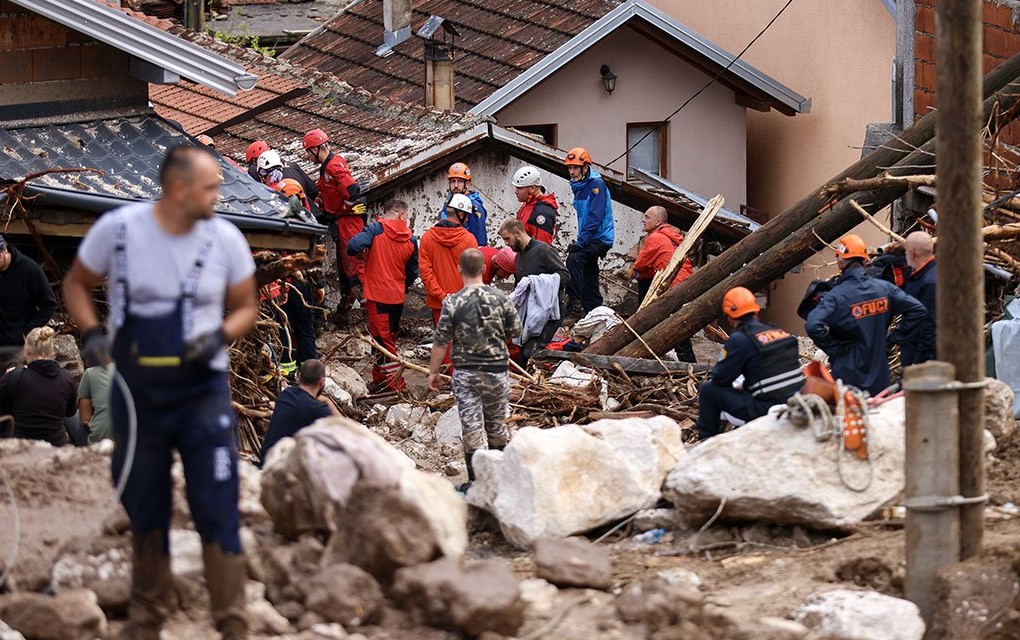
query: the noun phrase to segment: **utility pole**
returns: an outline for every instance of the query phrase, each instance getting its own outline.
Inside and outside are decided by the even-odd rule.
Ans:
[[[983,388],[975,384],[984,380],[983,345],[983,310],[982,175],[982,105],[981,24],[983,0],[940,0],[936,3],[937,35],[937,205],[939,224],[937,302],[938,358],[955,366],[957,379],[965,385],[959,392],[959,489],[964,498],[978,498],[984,494],[985,476],[983,446],[984,411]],[[979,554],[982,549],[984,502],[976,501],[960,508],[960,558],[965,559]]]
[[[184,0],[184,4],[183,8],[184,14],[184,26],[189,30],[201,33],[205,31],[205,0]]]

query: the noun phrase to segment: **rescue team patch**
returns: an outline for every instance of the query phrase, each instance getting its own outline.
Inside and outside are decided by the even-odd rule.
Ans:
[[[599,188],[595,187],[597,188],[593,188],[592,191],[593,194],[596,195],[599,193]]]
[[[762,344],[768,344],[774,341],[788,337],[789,337],[789,334],[783,330],[779,329],[768,330],[755,334],[755,338]]]
[[[856,319],[860,319],[871,316],[882,314],[888,312],[889,303],[886,297],[855,303],[851,308],[851,315]]]
[[[545,216],[543,215],[540,215],[536,216],[535,221],[537,225],[541,225],[545,224],[546,220]]]

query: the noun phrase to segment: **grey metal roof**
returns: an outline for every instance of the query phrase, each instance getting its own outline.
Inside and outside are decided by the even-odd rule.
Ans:
[[[257,79],[238,64],[220,57],[199,46],[172,35],[94,0],[10,0],[15,4],[89,36],[140,59],[193,81],[233,96],[239,91],[253,88]]]
[[[718,67],[724,68],[736,57],[643,0],[626,0],[617,7],[471,109],[471,113],[482,115],[494,115],[537,84],[551,75],[608,35],[632,19],[637,19],[649,24]],[[788,113],[806,113],[810,111],[811,100],[799,94],[742,60],[738,60],[724,72],[762,92]]]
[[[167,148],[193,140],[157,116],[115,117],[79,123],[0,129],[0,182],[17,181],[31,174],[56,169],[90,168],[102,173],[51,173],[29,181],[30,192],[39,193],[54,204],[100,212],[134,201],[153,200],[160,196],[159,168]],[[289,206],[282,196],[254,180],[246,172],[220,157],[223,179],[216,211],[244,230],[285,230],[308,235],[321,235],[327,230],[323,227],[288,218]]]

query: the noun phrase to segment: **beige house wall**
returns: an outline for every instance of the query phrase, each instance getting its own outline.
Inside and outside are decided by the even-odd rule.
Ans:
[[[582,146],[588,149],[596,162],[603,164],[623,153],[627,146],[627,123],[660,122],[710,79],[666,49],[631,29],[623,26],[495,115],[500,126],[556,124],[557,128],[556,146],[563,149]],[[747,200],[747,109],[736,104],[734,91],[716,83],[668,123],[667,162],[666,178],[706,197],[723,194],[728,208],[737,211]],[[599,70],[606,63],[618,77],[615,91],[610,96],[603,87]],[[621,172],[626,171],[626,157],[608,166]]]
[[[744,60],[813,101],[810,113],[789,117],[776,113],[748,112],[748,204],[774,215],[796,202],[859,159],[867,123],[892,121],[892,66],[895,55],[895,20],[880,0],[815,0],[793,3],[773,25],[743,56]],[[734,54],[742,50],[782,7],[786,0],[647,0],[651,4]],[[769,317],[791,331],[803,333],[803,323],[794,311],[810,279],[831,275],[833,268],[818,268],[834,260],[827,251],[806,262],[802,274],[791,274],[771,287]],[[886,241],[883,236],[868,225],[858,228],[872,246]],[[888,219],[888,210],[879,216]]]

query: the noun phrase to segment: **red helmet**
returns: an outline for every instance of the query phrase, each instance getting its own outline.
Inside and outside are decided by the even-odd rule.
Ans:
[[[313,129],[305,134],[302,141],[304,150],[307,150],[313,147],[317,147],[329,141],[330,140],[327,134],[320,129]]]
[[[270,149],[269,144],[265,141],[259,140],[252,143],[247,147],[246,152],[245,161],[250,163],[256,160],[261,154]]]
[[[470,168],[465,163],[457,162],[450,166],[447,177],[448,179],[455,178],[459,178],[469,182],[472,178]]]
[[[568,166],[583,166],[586,164],[592,164],[592,159],[590,153],[585,149],[580,147],[576,147],[570,150],[569,150],[564,160],[564,164]]]
[[[754,313],[760,311],[760,307],[757,303],[754,294],[746,288],[742,287],[735,287],[726,292],[723,299],[722,308],[724,314],[731,318],[735,319],[740,318],[750,313]]]

